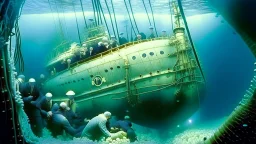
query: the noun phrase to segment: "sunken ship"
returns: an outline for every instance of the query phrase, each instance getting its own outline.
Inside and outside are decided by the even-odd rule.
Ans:
[[[162,36],[151,39],[140,40],[127,43],[95,55],[73,63],[69,61],[76,50],[82,47],[74,43],[68,48],[60,47],[54,50],[45,67],[51,71],[51,76],[44,82],[44,91],[53,93],[53,101],[59,102],[67,100],[66,92],[72,90],[76,93],[75,100],[81,113],[87,117],[90,118],[104,111],[108,110],[114,115],[122,117],[128,113],[133,122],[154,127],[154,123],[161,122],[172,121],[171,125],[175,126],[187,119],[199,108],[200,100],[203,96],[202,91],[204,88],[204,78],[194,50],[191,43],[188,38],[178,6],[173,1],[172,6],[175,27],[173,30],[173,34],[169,36]],[[96,45],[105,37],[110,37],[105,31],[105,27],[100,25],[88,28],[88,38],[83,42],[88,47]],[[61,70],[55,69],[62,61],[68,61],[65,68]]]

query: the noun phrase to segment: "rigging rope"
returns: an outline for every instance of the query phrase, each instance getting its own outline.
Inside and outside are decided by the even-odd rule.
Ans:
[[[144,6],[148,19],[150,25],[152,25],[150,20],[148,12],[146,7],[145,2],[146,1],[142,0]]]
[[[133,37],[132,32],[134,32],[136,38],[136,34],[133,28],[131,30],[131,39],[130,37],[131,41],[133,41]]]
[[[171,1],[169,1],[169,5],[171,17],[172,29],[173,32],[174,28],[173,17],[171,5]]]
[[[151,0],[149,0],[149,4],[151,9],[153,21],[154,26],[156,34],[157,38],[158,36],[157,29],[156,28],[154,16],[152,7],[151,2]]]
[[[18,46],[19,48],[20,62],[20,72],[24,72],[24,61],[21,50],[21,38],[19,26],[17,21],[17,28],[19,36],[18,38],[19,44]]]
[[[113,1],[111,0],[112,10],[113,8],[114,18],[116,27],[117,35],[116,39],[119,44],[119,32],[116,19],[115,12],[113,4]]]
[[[53,16],[53,11],[51,5],[50,0],[48,0],[49,5],[53,19],[55,27],[56,31],[57,30],[57,26],[54,15]],[[58,34],[58,31],[57,32]]]
[[[109,13],[110,18],[112,27],[113,29],[114,36],[116,37],[116,35],[113,23],[111,14],[106,0],[105,1],[105,2],[107,9]]]
[[[100,12],[99,6],[97,2],[99,1],[95,0],[95,5],[97,13],[98,25],[102,24],[102,20]]]
[[[76,13],[74,4],[73,0],[72,1],[72,3],[75,16],[76,20],[76,23],[78,35],[79,39],[80,45],[82,44],[80,36],[80,32],[78,22]]]
[[[109,31],[108,24],[107,24],[105,16],[103,11],[102,6],[99,0],[97,0],[100,10],[103,16],[104,21],[109,35],[110,32]]]
[[[99,25],[99,14],[98,7],[95,0],[93,0],[94,5],[96,12],[97,25]]]
[[[132,28],[131,31],[133,30],[133,31],[136,36],[136,33],[133,26],[130,15],[127,5],[125,0],[124,1],[128,15],[131,25]],[[131,33],[131,39],[132,37],[132,31]],[[133,41],[133,39],[130,40]]]
[[[94,16],[95,26],[97,26],[96,14],[95,11],[94,0],[92,0],[92,4]]]
[[[85,15],[84,12],[82,0],[80,0],[80,3],[83,15],[85,26],[87,30],[88,27],[86,21]]]
[[[196,60],[198,64],[200,71],[205,82],[205,79],[201,66],[196,52],[195,49],[192,39],[191,35],[190,34],[190,33],[186,19],[183,9],[182,5],[181,0],[176,0],[178,1],[178,5],[180,10],[181,15],[184,21],[185,28],[186,28],[189,39],[194,53],[195,55]]]
[[[20,64],[19,61],[20,60],[19,57],[19,49],[18,45],[19,41],[18,40],[19,34],[17,28],[17,23],[16,21],[15,26],[16,40],[16,44],[15,48],[16,46],[15,55],[15,66],[17,63]],[[19,65],[18,64],[18,66],[19,66]]]
[[[130,0],[128,0],[130,7],[133,19],[134,19],[134,23],[138,33],[139,33],[139,32],[136,22],[133,11]]]
[[[21,51],[21,41],[19,28],[18,23],[18,21],[16,21],[15,26],[16,42],[16,49],[14,55],[14,62],[15,66],[17,64],[19,68],[19,72],[24,72],[24,61]],[[10,42],[11,43],[11,39]],[[10,45],[11,48],[11,44]]]
[[[66,20],[64,12],[64,7],[62,2],[60,2],[60,6],[62,11],[63,19],[64,17],[64,25],[65,29],[64,29],[66,33],[67,38],[69,38],[67,27]]]
[[[56,0],[55,1],[56,9],[58,17],[60,29],[61,37],[63,41],[64,39],[63,27],[60,19],[58,8],[57,5]]]
[[[128,30],[127,25],[126,23],[125,27],[126,31],[126,37],[128,41],[129,39]]]

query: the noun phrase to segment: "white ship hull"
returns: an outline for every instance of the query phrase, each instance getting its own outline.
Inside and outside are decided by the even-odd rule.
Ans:
[[[159,121],[159,119],[174,118],[173,115],[175,112],[175,120],[183,120],[189,116],[199,107],[198,94],[201,89],[202,84],[195,79],[187,81],[190,77],[186,76],[180,80],[180,73],[187,74],[182,72],[187,70],[185,68],[175,72],[174,68],[177,64],[177,50],[175,46],[171,46],[168,39],[159,39],[157,40],[144,42],[132,45],[119,49],[113,49],[113,51],[81,63],[53,76],[46,81],[44,86],[44,90],[53,94],[53,100],[57,102],[65,101],[68,98],[64,95],[68,90],[72,90],[76,93],[75,100],[79,106],[80,112],[89,118],[107,110],[112,112],[113,115],[124,116],[126,109],[130,111],[130,115],[134,121],[139,121],[150,118],[154,121]],[[189,69],[195,71],[194,76],[195,77],[201,76],[197,67],[194,61],[190,61],[190,65]],[[178,111],[187,110],[186,114]]]

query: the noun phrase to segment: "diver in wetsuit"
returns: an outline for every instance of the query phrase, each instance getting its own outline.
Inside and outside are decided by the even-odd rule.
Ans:
[[[53,137],[57,137],[59,135],[63,135],[64,130],[67,134],[68,134],[74,137],[80,137],[83,129],[85,127],[82,127],[78,129],[73,128],[70,124],[68,120],[63,114],[62,112],[58,110],[59,108],[58,104],[54,104],[52,110],[52,116],[50,125],[50,129],[52,133]],[[70,110],[68,109],[70,108],[62,106],[61,104],[62,109]]]
[[[49,120],[51,119],[52,115],[52,110],[51,112],[52,106],[52,94],[50,93],[46,93],[44,97],[36,104],[36,107],[40,110],[43,120],[44,127],[48,127]]]
[[[120,45],[122,45],[128,43],[128,41],[123,35],[125,34],[121,32],[120,34],[119,41]]]
[[[114,48],[119,46],[116,38],[113,34],[111,37],[110,45],[109,48]]]
[[[124,136],[126,132],[120,131],[116,133],[110,133],[107,128],[106,126],[107,120],[111,117],[111,113],[107,111],[103,113],[105,114],[100,114],[97,116],[91,119],[87,125],[85,127],[81,135],[81,137],[86,137],[92,140],[98,140],[103,136],[114,138]]]
[[[151,33],[149,37],[147,38],[150,39],[154,39],[155,38],[154,29],[151,25],[149,28],[150,29],[150,33]]]
[[[167,37],[167,35],[166,30],[162,30],[162,34],[161,37]]]
[[[141,32],[136,36],[138,37],[135,37],[134,41],[138,41],[146,39],[146,35],[142,32]]]
[[[23,90],[21,91],[21,95],[23,99],[24,103],[24,110],[26,113],[30,121],[31,127],[33,131],[37,136],[41,136],[42,132],[43,124],[43,122],[40,110],[36,107],[36,104],[39,99],[40,101],[40,98],[41,94],[34,78],[30,78],[28,83],[25,84]]]
[[[123,131],[127,133],[127,138],[129,138],[131,142],[133,142],[137,140],[137,137],[135,132],[132,127],[132,123],[130,122],[130,118],[129,116],[125,116],[124,119],[124,120],[113,121],[113,124],[112,122],[111,127],[113,127],[115,131],[115,127],[116,128]]]

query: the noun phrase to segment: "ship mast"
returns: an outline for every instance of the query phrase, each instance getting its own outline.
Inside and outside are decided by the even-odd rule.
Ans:
[[[184,20],[181,13],[176,1],[172,1],[171,3],[174,19],[174,28],[173,30],[174,36],[170,41],[170,45],[175,45],[176,49],[177,57],[178,58],[177,62],[174,67],[174,71],[176,71],[176,77],[177,85],[189,82],[202,81],[201,79],[203,75],[202,70],[201,73],[202,74],[198,73],[197,68],[201,69],[200,65],[197,59],[195,51],[193,51],[196,58],[196,60],[195,60],[190,57],[192,52],[193,46],[191,49],[191,46],[185,34]]]
[[[174,33],[177,40],[179,41],[180,45],[177,47],[178,51],[182,50],[186,50],[186,47],[192,50],[195,57],[195,60],[192,61],[192,59],[190,60],[188,56],[188,51],[183,51],[187,54],[182,53],[184,54],[180,56],[180,63],[183,63],[183,67],[182,65],[181,68],[187,68],[186,64],[187,65],[190,65],[190,67],[198,67],[201,73],[200,81],[202,77],[204,83],[205,79],[200,63],[195,49],[193,43],[188,27],[182,5],[180,0],[177,0],[177,2],[173,0],[171,3],[173,8],[174,17],[175,21],[174,22],[174,27],[175,25],[173,32]],[[188,40],[187,37],[185,34],[185,30],[186,30],[188,35]],[[193,80],[197,80],[196,79],[195,77],[199,78],[197,77],[199,76],[194,76]],[[195,75],[194,73],[193,75]]]

